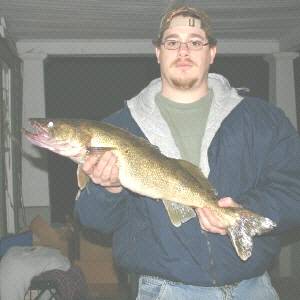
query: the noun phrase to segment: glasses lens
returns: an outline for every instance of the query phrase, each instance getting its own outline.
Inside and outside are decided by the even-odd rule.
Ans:
[[[162,43],[166,49],[171,50],[175,50],[181,47],[182,44],[186,45],[190,50],[199,50],[203,48],[203,46],[207,45],[209,43],[205,43],[202,41],[198,40],[194,40],[186,42],[186,43],[175,40],[166,40],[166,41]]]
[[[194,40],[196,41],[192,41],[188,42],[188,47],[193,50],[198,50],[202,49],[202,48],[204,44],[203,42],[199,40]]]
[[[179,41],[173,40],[166,40],[164,44],[166,48],[171,50],[176,49],[179,47],[180,43]]]

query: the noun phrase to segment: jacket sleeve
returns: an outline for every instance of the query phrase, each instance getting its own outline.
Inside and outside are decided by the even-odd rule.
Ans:
[[[84,190],[82,190],[75,204],[75,212],[79,217],[81,224],[87,227],[95,229],[107,234],[112,233],[127,220],[129,198],[134,198],[133,194],[124,188],[121,192],[116,194],[108,192],[108,191],[100,186],[90,182]]]
[[[111,193],[99,185],[90,182],[87,186],[81,193],[75,204],[75,212],[79,217],[82,225],[101,231],[103,233],[112,233],[118,229],[121,226],[128,222],[129,207],[138,196],[124,188],[121,193],[117,194]],[[145,137],[136,123],[132,118],[127,106],[124,107],[124,108],[107,117],[103,121],[128,130],[134,134]]]
[[[240,195],[238,200],[244,207],[254,211],[271,219],[277,224],[276,232],[280,232],[300,226],[300,139],[298,133],[280,110],[276,111],[276,125],[272,124],[272,134],[270,135],[267,150],[257,147],[261,151],[266,151],[261,168],[260,175],[254,188],[247,191]]]

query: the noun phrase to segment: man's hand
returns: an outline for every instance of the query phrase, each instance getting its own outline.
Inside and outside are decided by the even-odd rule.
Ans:
[[[118,193],[122,191],[122,187],[119,180],[119,169],[117,163],[117,158],[112,151],[108,151],[103,153],[99,153],[95,152],[88,155],[82,167],[82,169],[91,179],[95,184],[98,184],[104,187],[109,191],[113,193]]]
[[[227,234],[226,229],[222,224],[222,223],[219,218],[211,209],[207,208],[195,208],[198,217],[201,228],[205,231],[207,231],[213,233],[218,233],[222,235],[226,235]],[[223,198],[218,201],[218,205],[221,207],[240,207],[240,205],[231,198],[229,197],[225,197],[227,198]]]

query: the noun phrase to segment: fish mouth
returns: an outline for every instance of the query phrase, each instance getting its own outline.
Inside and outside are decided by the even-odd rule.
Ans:
[[[25,136],[32,144],[42,148],[45,148],[51,151],[61,155],[69,157],[74,160],[77,161],[82,155],[86,150],[82,151],[82,146],[77,144],[72,145],[68,140],[59,139],[58,137],[53,135],[48,128],[49,126],[49,122],[42,119],[41,120],[37,119],[31,119],[29,120],[31,127],[31,131],[23,128],[22,130]]]
[[[32,143],[37,146],[50,149],[51,147],[52,149],[51,145],[55,145],[56,143],[55,139],[50,136],[48,129],[39,122],[33,119],[30,119],[30,124],[32,128],[32,130],[31,131],[23,128],[22,130],[27,139]]]

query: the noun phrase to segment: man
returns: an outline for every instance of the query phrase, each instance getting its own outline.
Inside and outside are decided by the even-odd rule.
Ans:
[[[255,238],[252,256],[244,263],[236,254],[225,231],[218,219],[208,208],[196,209],[198,218],[193,218],[177,228],[172,225],[162,203],[133,193],[121,186],[118,177],[118,161],[111,150],[101,156],[95,154],[89,156],[83,166],[84,171],[90,176],[91,182],[81,194],[75,206],[82,224],[113,235],[113,252],[116,263],[130,272],[139,274],[138,300],[153,299],[244,299],[279,299],[266,272],[279,252],[278,233],[300,224],[300,138],[283,113],[277,108],[259,99],[239,96],[223,76],[207,73],[216,56],[216,41],[212,35],[207,16],[199,9],[182,6],[170,10],[162,19],[158,38],[155,42],[157,59],[161,70],[161,79],[154,80],[122,109],[104,120],[147,139],[169,157],[185,159],[200,167],[217,191],[220,207],[242,206],[269,218],[277,223],[277,228],[269,234]]]

